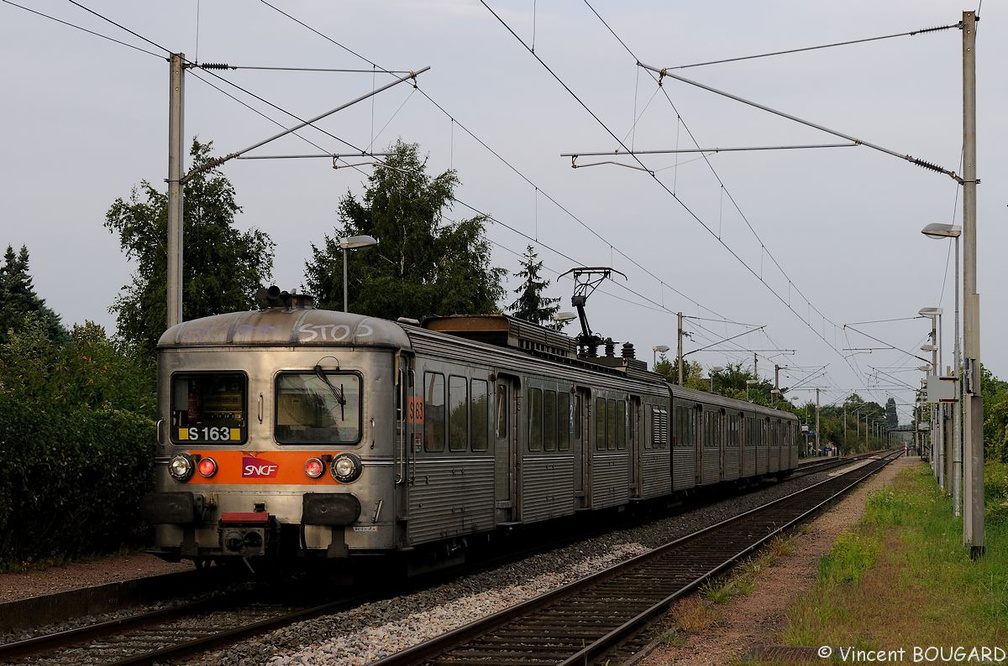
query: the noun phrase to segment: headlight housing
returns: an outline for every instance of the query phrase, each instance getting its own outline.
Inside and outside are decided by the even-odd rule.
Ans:
[[[188,454],[177,454],[169,461],[169,471],[171,475],[176,481],[183,482],[188,481],[193,475],[195,467],[192,457]]]
[[[360,477],[362,470],[362,464],[360,458],[354,454],[350,453],[342,453],[335,457],[330,464],[330,470],[331,474],[335,480],[341,483],[350,483],[356,480]]]

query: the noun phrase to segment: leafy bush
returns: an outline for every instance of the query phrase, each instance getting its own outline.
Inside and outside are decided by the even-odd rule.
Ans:
[[[985,503],[986,521],[1008,523],[1008,463],[996,461],[985,461]]]
[[[107,340],[101,327],[91,324],[75,327],[68,339],[50,339],[43,324],[29,316],[0,348],[0,566],[0,570],[40,561],[63,560],[116,550],[140,543],[144,529],[139,515],[139,499],[149,488],[152,476],[151,444],[154,440],[155,391],[153,366]]]
[[[139,516],[140,497],[149,489],[153,466],[149,443],[156,437],[152,420],[125,411],[84,407],[58,409],[0,394],[0,411],[5,417],[0,423],[0,569],[42,560],[59,560],[112,551],[142,542],[142,523]]]

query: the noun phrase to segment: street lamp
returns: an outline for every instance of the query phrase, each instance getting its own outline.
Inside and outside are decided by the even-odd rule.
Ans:
[[[720,366],[712,366],[709,370],[711,389],[711,393],[715,392],[714,391],[714,375],[723,371],[725,369]]]
[[[374,246],[378,244],[378,240],[369,235],[360,235],[358,236],[344,237],[339,239],[339,245],[342,250],[343,256],[343,311],[347,313],[348,307],[348,289],[347,250],[354,249],[360,249]]]
[[[952,485],[954,512],[956,516],[961,514],[963,502],[961,487],[963,477],[962,404],[960,333],[960,295],[959,238],[962,233],[962,228],[956,225],[939,223],[932,223],[922,228],[922,234],[933,239],[954,238],[955,267],[954,330],[954,372],[956,379],[956,402],[953,408],[953,474]],[[964,542],[968,533],[965,520],[964,523]]]
[[[657,345],[653,347],[653,364],[652,368],[656,367],[657,361],[657,354],[660,353],[664,354],[670,350],[670,347],[667,345]]]
[[[750,386],[756,385],[760,383],[758,379],[747,379],[745,383],[746,383],[746,399],[748,402],[750,398],[749,395],[749,390]]]

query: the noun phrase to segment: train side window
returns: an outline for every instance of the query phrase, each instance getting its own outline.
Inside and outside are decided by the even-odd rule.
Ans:
[[[558,435],[557,448],[561,451],[569,451],[570,447],[573,416],[571,409],[570,393],[560,392],[558,394],[557,412],[558,416]]]
[[[607,431],[606,424],[606,399],[598,396],[595,400],[595,444],[596,450],[602,451],[606,449],[606,435]]]
[[[489,385],[487,381],[474,378],[471,382],[471,446],[473,451],[487,451],[489,444]]]
[[[674,412],[675,442],[675,448],[692,448],[695,444],[694,434],[692,428],[692,411],[684,405],[674,405]]]
[[[538,388],[528,388],[528,420],[529,426],[528,447],[530,451],[542,451],[543,415],[543,402],[542,389]]]
[[[582,430],[583,426],[582,419],[582,409],[583,411],[582,395],[579,393],[575,395],[572,416],[573,421],[574,437],[576,441],[582,441],[583,435]]]
[[[242,373],[193,373],[172,375],[172,401],[170,434],[172,442],[191,444],[234,444],[244,442],[247,437],[247,377]]]
[[[617,401],[611,398],[607,402],[607,411],[606,450],[616,450],[618,441],[617,434],[617,423],[618,419],[617,406]]]
[[[450,451],[464,451],[468,449],[469,418],[468,413],[469,403],[467,378],[458,376],[449,376],[448,389],[448,405],[449,411],[448,427],[449,436],[448,443]]]
[[[545,390],[543,397],[543,449],[546,451],[555,451],[557,446],[557,396],[556,391],[550,390]]]
[[[358,375],[344,372],[324,371],[320,369],[316,372],[282,373],[277,376],[275,387],[275,425],[274,434],[276,441],[282,444],[357,444],[361,437],[361,379]]]
[[[615,401],[615,413],[614,417],[615,425],[615,448],[619,450],[626,450],[627,446],[628,420],[628,403],[624,400]]]
[[[424,377],[425,394],[424,399],[424,450],[428,452],[443,452],[445,448],[445,379],[443,373],[425,372]]]

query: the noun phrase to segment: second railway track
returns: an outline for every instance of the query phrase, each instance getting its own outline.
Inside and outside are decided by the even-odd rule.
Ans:
[[[789,528],[795,526],[891,462],[898,453],[868,461],[860,467],[683,538],[604,571],[376,662],[381,666],[402,666],[408,664],[478,664],[482,665],[618,663],[640,649],[648,639],[639,635],[639,630],[678,597],[684,595]]]

